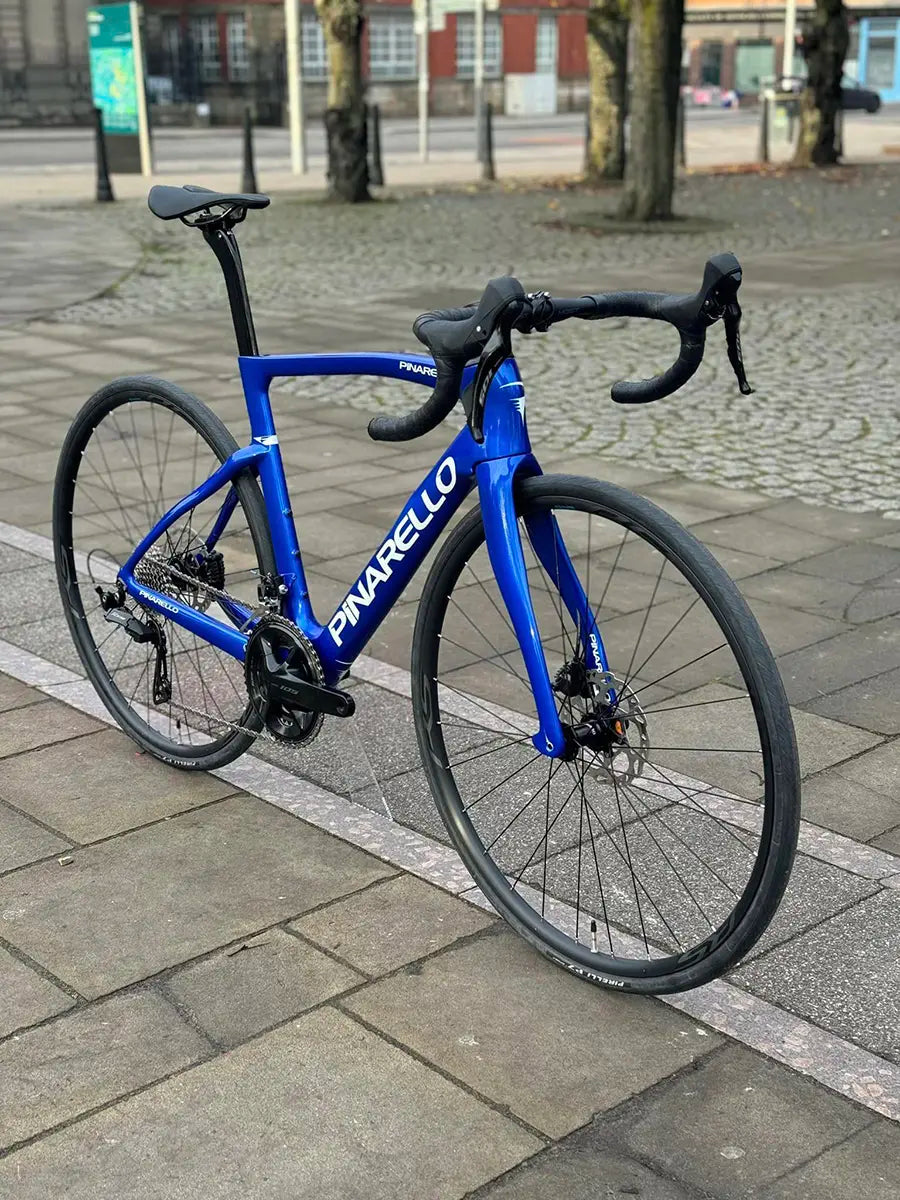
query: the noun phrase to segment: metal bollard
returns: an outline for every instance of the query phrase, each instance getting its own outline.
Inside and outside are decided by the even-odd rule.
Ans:
[[[255,171],[252,127],[251,110],[247,105],[244,110],[243,129],[243,165],[241,189],[243,193],[257,193],[258,189]]]
[[[676,151],[676,161],[680,167],[685,168],[686,164],[685,127],[686,118],[684,98],[680,92],[679,95],[676,110],[676,129],[675,133]]]
[[[481,158],[482,170],[481,175],[483,180],[492,181],[496,179],[493,149],[493,131],[492,126],[493,108],[491,102],[486,102],[482,104],[481,115]]]
[[[369,143],[371,147],[371,159],[369,171],[369,180],[375,186],[384,186],[384,179],[380,132],[380,109],[378,104],[368,106],[368,111],[370,130]]]
[[[844,155],[844,111],[842,105],[835,115],[835,149],[838,159],[842,159]]]
[[[767,93],[762,94],[760,106],[760,120],[758,150],[758,162],[765,164],[770,163],[769,144],[769,124],[770,102]]]
[[[107,148],[103,126],[103,116],[102,111],[99,107],[94,109],[95,129],[95,150],[97,177],[96,184],[96,202],[111,202],[115,199],[109,174]]]

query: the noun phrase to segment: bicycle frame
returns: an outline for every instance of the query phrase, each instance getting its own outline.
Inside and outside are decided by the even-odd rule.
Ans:
[[[536,705],[539,727],[533,738],[536,749],[553,758],[563,754],[565,742],[531,600],[514,502],[516,476],[541,474],[526,430],[524,389],[515,359],[506,359],[492,382],[485,407],[483,441],[477,442],[465,425],[407,501],[389,532],[327,622],[318,623],[310,601],[269,395],[271,380],[283,377],[354,375],[396,378],[434,387],[435,369],[429,357],[387,353],[365,354],[243,355],[238,359],[250,423],[251,444],[236,451],[211,476],[169,510],[138,545],[118,574],[127,592],[134,599],[241,661],[255,618],[251,609],[235,601],[219,602],[231,625],[138,582],[133,574],[140,559],[171,525],[249,468],[257,473],[266,507],[282,597],[282,612],[310,638],[321,660],[327,685],[335,685],[347,672],[385,618],[474,485],[478,487],[489,558],[523,656]],[[529,536],[544,569],[556,585],[577,628],[589,669],[608,670],[602,638],[554,516],[531,516],[525,519]],[[231,487],[205,544],[211,551],[224,531],[238,499]],[[468,367],[463,387],[471,380],[475,368]]]

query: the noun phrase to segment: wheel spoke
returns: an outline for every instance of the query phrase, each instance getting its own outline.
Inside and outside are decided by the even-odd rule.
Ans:
[[[702,574],[713,569],[692,550],[688,536],[661,524],[653,530],[645,510],[622,520],[615,538],[593,528],[610,507],[595,507],[581,487],[557,501],[561,484],[550,479],[530,484],[517,499],[517,520],[542,651],[553,684],[558,669],[586,659],[587,617],[596,625],[602,611],[628,620],[629,641],[618,649],[623,668],[614,671],[612,632],[604,639],[610,654],[609,698],[594,676],[553,697],[569,742],[565,757],[538,766],[539,754],[528,756],[530,739],[503,701],[504,678],[531,689],[514,650],[500,649],[513,626],[492,595],[489,560],[483,541],[467,541],[454,575],[446,574],[439,637],[456,664],[433,682],[436,727],[454,722],[438,714],[445,703],[469,733],[482,729],[488,741],[426,765],[426,772],[444,770],[443,801],[455,815],[447,826],[479,883],[503,915],[510,911],[508,893],[477,865],[490,859],[533,915],[532,933],[546,945],[548,925],[556,926],[572,961],[590,969],[593,952],[602,958],[596,970],[616,974],[616,961],[646,962],[645,978],[695,970],[750,908],[750,880],[760,878],[757,859],[770,851],[762,842],[762,816],[770,801],[732,796],[730,779],[749,779],[755,796],[769,767],[762,722],[767,719],[748,683],[722,695],[689,695],[707,682],[695,668],[715,655],[731,655],[716,666],[715,678],[745,680],[738,653],[743,628],[735,615],[713,605],[716,579],[706,588]],[[565,542],[585,590],[584,612],[570,611],[559,583]],[[680,768],[659,766],[667,755],[693,755],[722,786],[693,782]],[[479,783],[481,763],[510,763],[498,784]],[[705,650],[696,649],[699,614],[715,622]],[[749,703],[754,723],[734,722],[736,699]],[[610,546],[609,565],[594,571],[595,546]],[[588,526],[567,524],[562,514],[580,510]],[[620,570],[628,550],[637,550],[634,570]],[[634,579],[647,602],[636,612]],[[445,681],[447,674],[467,682],[465,691]],[[612,727],[615,715],[626,718],[625,731]],[[479,586],[459,596],[470,576]],[[471,607],[474,590],[485,604]],[[511,749],[515,761],[496,757]],[[676,650],[690,645],[681,662]]]
[[[87,571],[69,568],[72,591],[86,617],[76,642],[84,660],[99,664],[106,690],[118,696],[130,714],[125,726],[158,746],[160,738],[183,750],[189,747],[211,751],[232,739],[249,712],[242,664],[185,629],[129,600],[126,611],[143,622],[154,619],[166,633],[171,699],[155,704],[152,693],[158,652],[154,644],[135,642],[118,624],[107,625],[93,589],[96,583],[111,590],[115,579],[105,570],[92,570],[91,555],[98,554],[116,568],[178,497],[191,491],[203,461],[225,461],[215,448],[216,442],[177,406],[142,395],[124,391],[112,404],[99,406],[92,426],[86,428],[83,442],[72,450],[70,533],[63,534],[57,554],[89,553]],[[175,550],[190,553],[202,545],[201,530],[212,527],[207,502],[202,502],[167,529],[146,558],[149,585],[203,610],[208,606],[203,590],[164,572]],[[239,489],[237,508],[244,522],[232,520],[220,547],[226,556],[227,587],[241,580],[245,572],[228,572],[229,541],[249,531]]]

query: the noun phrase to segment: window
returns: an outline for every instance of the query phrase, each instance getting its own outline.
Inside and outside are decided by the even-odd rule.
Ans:
[[[888,19],[884,18],[870,19],[868,27],[869,33],[865,84],[869,87],[878,90],[891,91],[894,86],[898,46],[896,17]]]
[[[304,77],[310,79],[325,79],[327,75],[327,57],[323,30],[314,12],[303,12],[301,20],[301,63]]]
[[[369,74],[371,78],[407,78],[415,76],[417,67],[416,38],[412,11],[392,14],[373,14],[369,20]]]
[[[723,44],[718,41],[715,42],[702,42],[700,49],[700,65],[699,83],[701,87],[706,86],[719,87],[721,83],[721,72],[723,53]]]
[[[167,16],[162,19],[160,42],[162,53],[162,74],[173,76],[179,73],[181,54],[181,34],[179,18],[175,16]]]
[[[246,19],[244,13],[232,13],[227,16],[227,38],[228,70],[229,80],[236,82],[244,82],[250,78],[250,60],[247,39]]]
[[[200,79],[206,82],[218,81],[221,77],[221,71],[217,17],[213,15],[191,17],[190,28]]]
[[[458,76],[469,77],[474,76],[475,40],[474,14],[457,14],[456,48]],[[484,36],[484,77],[498,77],[501,73],[502,51],[502,37],[499,13],[485,13]]]
[[[774,77],[776,68],[774,44],[766,39],[753,42],[738,42],[735,57],[735,89],[739,94],[759,92],[762,86],[761,80]]]
[[[539,73],[557,74],[557,55],[558,49],[557,20],[555,14],[541,14],[538,18],[536,36],[535,70]]]

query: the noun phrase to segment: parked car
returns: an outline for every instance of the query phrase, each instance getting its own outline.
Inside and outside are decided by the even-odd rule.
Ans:
[[[882,101],[878,92],[863,87],[856,81],[845,76],[842,81],[842,92],[843,102],[842,106],[844,110],[863,110],[869,113],[875,113],[880,109]]]
[[[848,76],[844,76],[842,80],[843,111],[862,110],[872,114],[880,109],[882,101],[878,92],[861,86],[858,82]],[[806,78],[801,76],[782,77],[776,81],[779,91],[800,93],[806,85]]]

